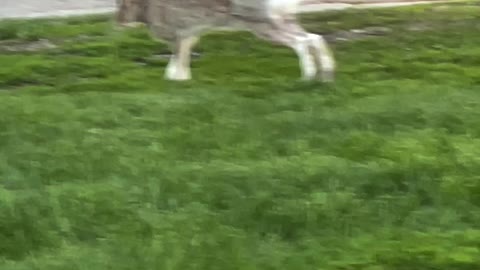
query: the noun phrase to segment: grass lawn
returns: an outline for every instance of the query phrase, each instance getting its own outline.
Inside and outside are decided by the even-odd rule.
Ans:
[[[347,41],[331,42],[338,64],[337,83],[329,84],[300,82],[297,58],[291,50],[260,41],[247,33],[211,33],[195,48],[199,55],[193,62],[193,82],[179,83],[163,81],[166,47],[149,38],[145,29],[113,32],[111,19],[101,16],[68,19],[0,22],[0,270],[139,270],[146,269],[185,270],[273,269],[290,270],[480,270],[480,3],[471,2],[458,4],[305,14],[303,21],[309,30],[332,37],[345,30],[381,26],[385,33]]]

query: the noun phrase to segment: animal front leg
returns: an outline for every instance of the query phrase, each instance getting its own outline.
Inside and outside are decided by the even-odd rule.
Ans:
[[[291,41],[287,45],[294,49],[298,56],[302,73],[303,79],[308,80],[314,79],[317,73],[317,67],[315,61],[311,53],[311,41],[306,31],[302,28],[293,15],[278,13],[272,11],[269,15],[271,32],[277,32],[276,36],[282,36],[285,41],[287,39]]]
[[[295,37],[294,40],[293,48],[296,52],[299,58],[300,65],[302,73],[302,78],[306,80],[313,80],[317,73],[317,69],[313,58],[310,52],[308,39],[306,39],[303,37]]]
[[[304,37],[299,37],[286,32],[272,26],[268,27],[262,27],[260,28],[252,27],[253,32],[259,37],[269,41],[287,46],[293,49],[296,53],[298,58],[302,76],[303,80],[311,80],[315,78],[317,71],[314,60],[312,56],[309,51],[309,40]]]
[[[308,33],[308,37],[310,41],[313,48],[314,48],[316,57],[321,67],[321,72],[320,76],[323,82],[333,82],[335,75],[335,61],[332,53],[327,43],[323,37],[319,35]]]
[[[170,60],[166,70],[165,76],[167,79],[180,81],[187,80],[191,80],[191,71],[190,67],[191,59],[191,51],[193,47],[198,40],[198,37],[193,36],[193,37],[184,38],[179,40],[176,45],[175,51]]]
[[[177,74],[177,59],[176,54],[173,54],[170,58],[170,59],[165,71],[165,78],[171,80],[176,80]]]
[[[331,82],[334,80],[335,66],[335,61],[332,53],[326,41],[322,36],[305,31],[298,21],[294,17],[290,16],[286,16],[285,18],[279,17],[271,20],[274,22],[275,26],[285,32],[295,36],[299,39],[307,40],[304,42],[308,43],[308,50],[312,49],[315,59],[316,65],[318,62],[320,72],[320,76],[321,80],[327,82]]]

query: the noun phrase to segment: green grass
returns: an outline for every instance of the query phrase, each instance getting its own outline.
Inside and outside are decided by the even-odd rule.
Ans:
[[[259,41],[247,33],[215,33],[204,38],[196,50],[202,54],[193,64],[194,81],[183,83],[163,81],[163,71],[167,60],[151,56],[167,52],[164,45],[148,38],[146,29],[112,32],[110,19],[100,16],[64,20],[0,21],[0,50],[2,42],[29,42],[48,38],[58,48],[33,52],[0,52],[0,270],[208,269],[439,270],[480,270],[480,5],[473,2],[442,7],[430,6],[309,14],[304,17],[305,26],[311,31],[328,34],[347,29],[384,25],[394,30],[388,35],[332,44],[339,67],[335,85],[300,82],[297,59],[291,50]],[[423,26],[422,31],[408,30],[413,26]]]

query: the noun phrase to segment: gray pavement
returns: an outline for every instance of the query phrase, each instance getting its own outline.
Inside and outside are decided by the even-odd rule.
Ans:
[[[0,19],[13,18],[32,18],[47,17],[66,16],[90,14],[107,13],[114,11],[115,4],[115,0],[0,0]],[[368,8],[383,7],[407,5],[432,2],[452,2],[450,1],[428,0],[419,2],[414,0],[305,0],[306,4],[301,7],[301,12],[311,12],[325,10],[337,10],[349,8]]]
[[[57,16],[66,16],[99,13],[107,13],[113,11],[114,9],[115,0],[0,0],[0,18],[31,18]]]

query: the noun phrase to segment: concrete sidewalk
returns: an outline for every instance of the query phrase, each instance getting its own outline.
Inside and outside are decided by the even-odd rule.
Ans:
[[[115,0],[0,0],[2,2],[0,8],[0,19],[15,18],[39,18],[46,17],[69,16],[102,13],[108,13],[114,11]]]
[[[1,0],[0,13],[0,19],[15,18],[31,18],[54,17],[59,17],[80,15],[106,13],[114,12],[115,6],[115,0]],[[305,4],[301,8],[300,12],[313,12],[325,10],[339,10],[349,8],[363,8],[390,7],[417,4],[441,2],[453,2],[451,1],[427,0],[426,1],[404,0],[305,0]]]

